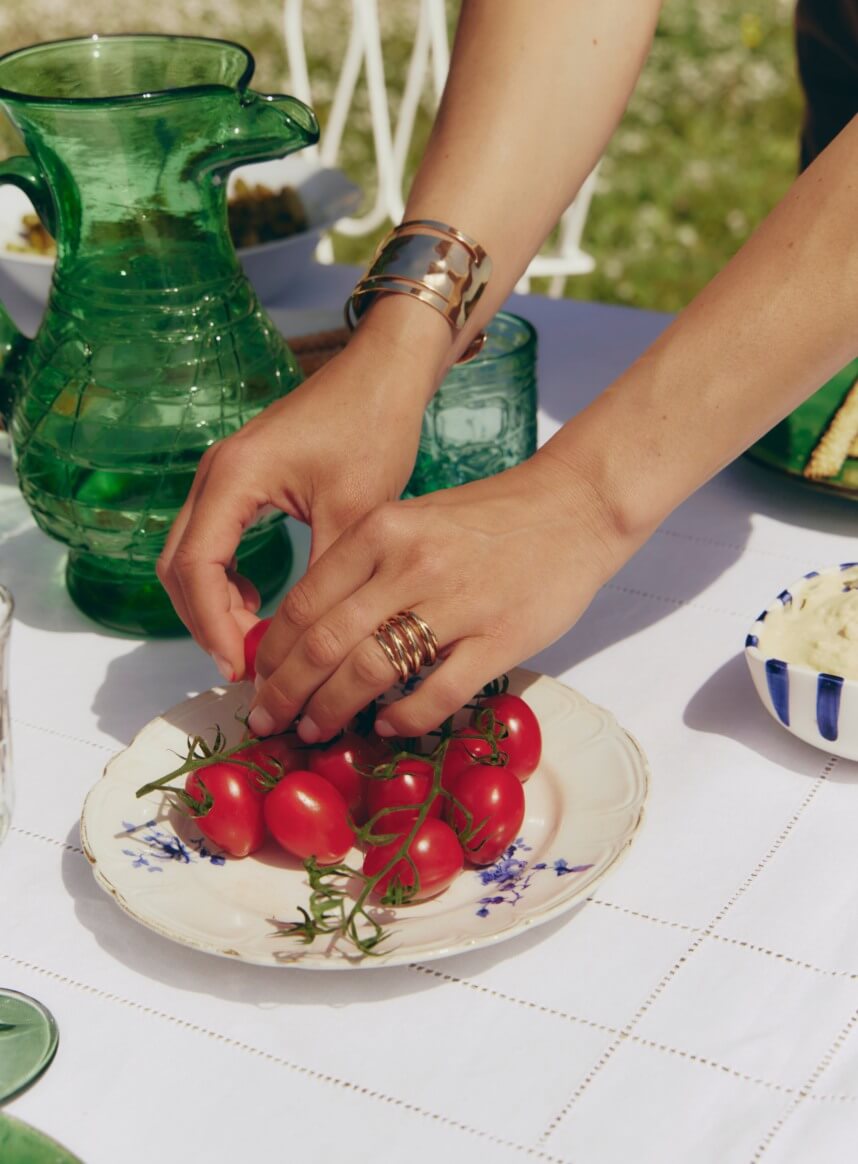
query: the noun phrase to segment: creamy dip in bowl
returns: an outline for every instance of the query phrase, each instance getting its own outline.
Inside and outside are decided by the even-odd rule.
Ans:
[[[746,657],[759,697],[775,719],[801,739],[842,758],[858,760],[858,563],[846,563],[810,573],[783,591],[753,624],[744,644]]]

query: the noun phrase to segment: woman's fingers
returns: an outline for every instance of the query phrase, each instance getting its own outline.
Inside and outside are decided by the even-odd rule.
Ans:
[[[240,601],[231,605],[234,614],[236,609],[242,609],[253,615],[257,614],[261,605],[261,598],[258,590],[252,582],[238,573],[234,565],[225,570],[229,585],[234,587]]]
[[[511,663],[499,653],[497,641],[481,635],[461,640],[427,676],[414,692],[381,708],[375,726],[377,734],[387,737],[394,736],[405,738],[418,737],[438,727],[472,698],[488,682],[506,669]]]
[[[361,710],[396,684],[401,676],[374,636],[378,623],[385,620],[386,614],[374,620],[370,633],[359,641],[326,682],[319,685],[305,706],[298,730],[304,742],[311,743],[328,739],[347,724]],[[429,613],[418,605],[415,610],[432,628],[442,646],[453,643],[461,629],[453,611],[438,608],[437,613]],[[383,607],[389,613],[390,597]]]
[[[337,521],[332,513],[328,512],[320,506],[313,515],[311,533],[311,541],[308,567],[314,566],[324,554],[336,541],[348,526],[364,514],[356,512],[350,515],[350,519]]]
[[[194,634],[191,615],[186,605],[179,583],[172,570],[172,564],[175,551],[183,536],[191,517],[196,500],[208,474],[214,450],[213,446],[202,456],[188,494],[171,527],[156,565],[156,572],[161,583],[167,592],[177,613],[189,631]]]
[[[201,646],[238,675],[243,668],[243,640],[238,624],[229,616],[236,605],[236,593],[244,603],[245,594],[254,605],[259,597],[238,580],[232,571],[232,587],[230,573],[234,556],[241,537],[268,501],[240,479],[244,460],[229,452],[225,443],[211,460],[207,473],[184,508],[177,528],[172,531],[159,566],[159,576],[189,629]]]
[[[489,681],[510,664],[499,652],[497,642],[484,636],[463,639],[447,649],[443,658],[426,677],[414,693],[392,702],[382,709],[376,721],[376,732],[384,736],[416,737],[436,728],[465,704]],[[329,739],[367,705],[390,690],[399,679],[399,675],[373,636],[360,641],[326,682],[319,687],[306,704],[297,729],[301,738],[310,744]],[[287,709],[282,716],[276,713],[278,695],[273,694],[270,683],[266,687],[265,702],[259,701],[251,714],[250,725],[255,734],[269,734],[284,729],[301,708],[299,698],[284,705]],[[436,617],[433,625],[443,643],[445,638],[443,618]],[[271,716],[260,721],[260,712]]]
[[[344,713],[330,731],[330,736],[358,710],[394,681],[395,673],[374,640],[368,637],[387,616],[388,590],[380,581],[374,579],[326,612],[299,637],[279,666],[257,681],[258,690],[248,718],[251,729],[256,735],[267,735],[285,729],[302,710],[315,691],[326,689],[331,677],[344,671],[354,653],[370,641],[381,659],[376,659],[370,693],[360,702],[359,688],[366,688],[366,681],[348,693],[345,701],[350,705],[357,699],[354,711]],[[322,735],[302,719],[301,735],[305,742],[316,742]],[[263,641],[267,649],[275,628],[273,623]]]
[[[299,641],[335,607],[351,598],[373,577],[388,545],[379,527],[385,521],[375,512],[347,529],[309,569],[284,597],[261,644],[256,661],[257,674],[266,679],[295,649]],[[310,655],[322,654],[324,667],[329,666],[329,640],[333,637],[347,646],[336,660],[338,664],[358,639],[370,631],[368,627],[355,637],[352,629],[360,624],[360,615],[350,618],[341,611],[336,619],[314,632],[322,642],[310,641]],[[373,627],[397,611],[383,608]]]

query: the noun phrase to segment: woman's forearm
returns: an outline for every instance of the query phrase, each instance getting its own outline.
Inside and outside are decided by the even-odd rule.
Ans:
[[[793,185],[787,195],[735,257],[631,368],[546,444],[543,455],[561,459],[575,477],[584,477],[600,495],[628,539],[639,544],[675,506],[788,413],[858,353],[858,238],[854,235],[858,208],[858,117]],[[634,474],[627,473],[630,462],[638,466]]]
[[[493,260],[493,271],[488,288],[454,346],[448,325],[429,308],[390,295],[379,300],[366,315],[368,330],[395,335],[400,343],[417,344],[443,370],[498,310],[602,153],[624,109],[649,48],[661,0],[464,0],[452,55],[450,72],[434,128],[408,199],[405,218],[429,218],[446,222],[477,239]]]

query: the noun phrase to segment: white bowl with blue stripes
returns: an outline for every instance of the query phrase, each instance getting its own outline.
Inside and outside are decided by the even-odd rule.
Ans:
[[[775,720],[803,741],[845,759],[858,760],[858,680],[779,657],[780,652],[766,643],[767,631],[771,639],[772,622],[786,618],[793,621],[796,634],[800,628],[802,594],[820,579],[830,575],[843,577],[843,589],[858,589],[858,563],[850,562],[811,572],[787,588],[758,616],[745,639],[745,654],[754,684],[763,704]]]

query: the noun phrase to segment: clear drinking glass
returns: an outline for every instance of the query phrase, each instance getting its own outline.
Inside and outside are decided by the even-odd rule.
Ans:
[[[426,410],[415,468],[406,490],[406,496],[415,496],[494,475],[527,459],[536,451],[537,398],[535,368],[536,356],[536,332],[528,322],[510,313],[499,312],[487,329],[487,341],[480,355],[470,362],[452,367]]]
[[[8,697],[8,648],[13,612],[13,602],[11,593],[0,585],[0,843],[4,838],[9,826],[13,805],[13,794],[11,768],[11,748]]]
[[[0,989],[0,1103],[16,1094],[36,1079],[52,1061],[58,1042],[57,1026],[51,1014],[42,1004],[14,990]],[[0,842],[7,835],[13,804],[9,702],[9,643],[14,602],[8,590],[0,585]],[[6,1160],[7,1156],[0,1152],[0,1159]]]

